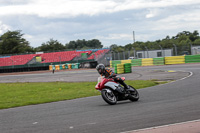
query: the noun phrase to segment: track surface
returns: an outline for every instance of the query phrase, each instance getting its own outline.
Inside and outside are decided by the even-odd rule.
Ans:
[[[52,103],[29,106],[0,110],[0,132],[3,133],[73,133],[115,133],[139,129],[176,123],[200,119],[200,103],[199,105],[200,97],[200,64],[186,64],[182,65],[159,66],[145,67],[134,67],[132,76],[125,75],[129,79],[133,78],[138,79],[160,79],[164,80],[175,79],[179,79],[189,75],[184,72],[180,73],[171,71],[166,73],[167,70],[184,71],[190,71],[194,74],[187,78],[170,83],[162,85],[146,88],[139,90],[140,96],[140,101],[132,103],[128,101],[120,102],[116,105],[112,106],[106,104],[99,95],[98,96],[73,100],[57,102]],[[93,76],[92,80],[96,80],[97,74],[92,70],[86,70],[87,73],[83,73],[83,70],[70,75],[78,79],[81,78],[89,80]],[[6,78],[15,83],[15,76],[0,76],[0,80],[2,81]],[[41,74],[38,78],[34,74],[29,74],[31,80],[43,77],[46,74]],[[56,76],[62,77],[62,73],[55,73]],[[59,81],[66,80],[64,76]],[[18,80],[24,76],[19,75]],[[82,74],[87,75],[83,78]],[[67,72],[70,76],[69,72]],[[27,77],[23,79],[29,78]]]

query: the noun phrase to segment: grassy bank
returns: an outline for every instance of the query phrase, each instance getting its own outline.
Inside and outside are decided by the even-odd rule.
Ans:
[[[94,88],[96,84],[96,82],[82,82],[78,83],[76,82],[72,83],[64,82],[51,82],[49,83],[0,83],[0,109],[2,109],[21,106],[45,103],[57,101],[74,99],[84,97],[94,96],[99,94],[101,93]],[[138,80],[136,81],[126,81],[127,84],[133,86],[138,89],[152,86],[161,84],[155,81],[148,81]]]

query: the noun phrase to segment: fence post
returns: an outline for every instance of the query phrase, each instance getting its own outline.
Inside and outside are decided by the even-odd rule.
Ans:
[[[189,54],[193,55],[193,52],[192,47],[193,47],[190,41],[189,45],[190,43],[190,47],[191,53]]]
[[[174,43],[173,45],[175,48],[175,54],[177,57],[177,47]]]

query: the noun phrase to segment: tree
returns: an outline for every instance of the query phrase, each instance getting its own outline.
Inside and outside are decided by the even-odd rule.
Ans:
[[[99,40],[97,39],[94,39],[87,41],[87,46],[91,48],[97,48],[98,49],[103,47],[103,46]]]
[[[56,40],[51,39],[45,43],[43,43],[41,47],[40,45],[37,49],[40,51],[51,51],[64,50],[65,48],[65,46],[61,44],[61,43]]]
[[[20,30],[15,30],[17,31],[8,31],[1,36],[0,39],[1,40],[0,43],[0,54],[17,54],[21,53],[32,52],[34,51],[32,47],[29,46],[29,42],[21,36],[25,35],[23,34],[22,34]]]
[[[82,49],[92,49],[97,48],[98,49],[103,47],[103,45],[101,45],[101,42],[99,40],[95,39],[90,40],[86,41],[85,39],[81,40],[77,39],[79,40],[74,41],[70,41],[69,43],[65,45],[67,49],[73,49],[71,50]]]
[[[200,38],[199,35],[198,31],[196,30],[191,34],[189,35],[189,39],[193,42],[197,39],[199,39]]]

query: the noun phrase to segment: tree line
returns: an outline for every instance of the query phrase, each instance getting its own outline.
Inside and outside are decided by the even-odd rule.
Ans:
[[[200,38],[199,34],[197,30],[196,30],[193,32],[186,31],[180,32],[175,36],[171,36],[173,37],[166,36],[166,38],[159,40],[153,41],[149,41],[145,42],[137,41],[135,43],[131,43],[124,46],[119,46],[116,44],[111,45],[110,48],[111,48],[113,52],[120,52],[134,49],[137,51],[150,50],[167,49],[175,49],[176,46],[177,50],[177,54],[180,55],[185,53],[186,52],[187,54],[191,54],[191,46],[200,46]]]
[[[18,31],[8,31],[2,35],[0,37],[0,55],[9,54],[14,54],[27,53],[38,52],[57,51],[72,50],[91,49],[95,49],[95,48],[99,49],[104,47],[98,39],[86,40],[85,39],[81,40],[71,41],[68,43],[67,43],[64,45],[57,40],[51,39],[50,40],[46,42],[41,44],[41,46],[35,48],[30,46],[30,43],[24,38],[23,37],[24,33],[23,35],[20,30],[16,30]]]
[[[23,37],[24,33],[23,35],[20,30],[15,30],[17,31],[8,31],[2,35],[0,37],[0,55],[9,54],[32,53],[31,52],[60,51],[69,50],[73,50],[95,49],[103,48],[103,46],[99,40],[97,39],[87,40],[83,39],[83,40],[70,41],[69,43],[63,44],[56,40],[52,39],[46,42],[41,44],[41,46],[35,48],[30,46],[30,43],[24,38]],[[134,42],[136,43],[131,43],[127,44],[124,46],[122,46],[115,44],[110,45],[110,49],[114,52],[120,52],[129,50],[134,49],[138,51],[139,50],[145,50],[166,49],[170,49],[175,47],[176,45],[178,52],[178,54],[181,54],[181,52],[186,51],[190,54],[190,50],[191,46],[200,45],[200,38],[199,34],[197,30],[193,32],[186,31],[180,32],[175,36],[171,36],[173,37],[166,36],[166,38],[160,40],[143,42],[139,41]]]

